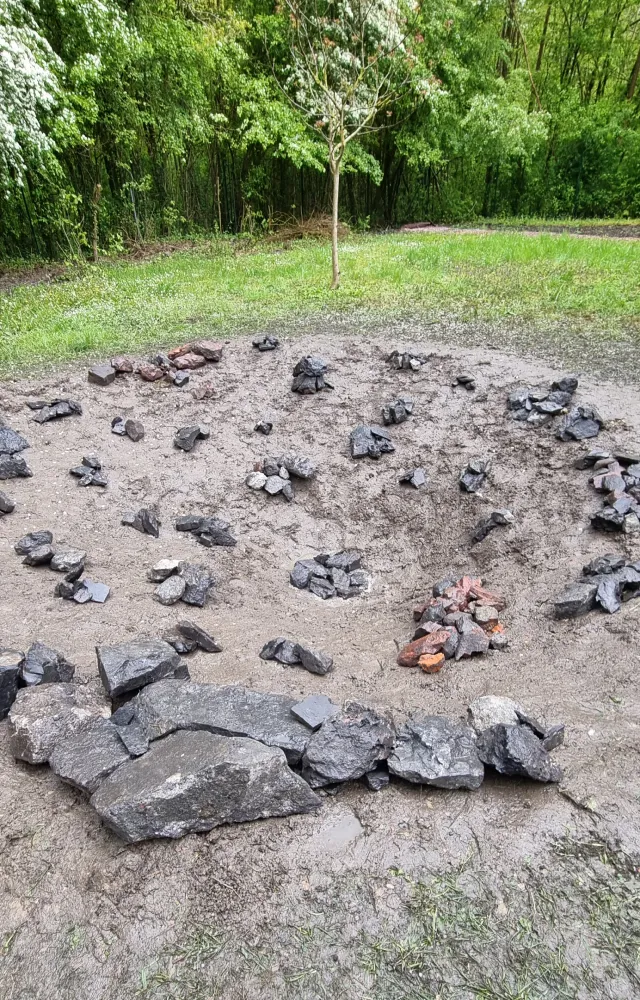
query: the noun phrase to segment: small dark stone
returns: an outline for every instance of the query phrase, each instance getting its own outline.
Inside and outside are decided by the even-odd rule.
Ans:
[[[324,600],[334,597],[336,593],[336,590],[332,583],[327,579],[316,576],[312,576],[308,585],[310,592]]]
[[[578,387],[579,381],[577,377],[573,375],[567,375],[560,379],[553,382],[551,387],[553,391],[558,391],[573,395]]]
[[[433,597],[442,597],[447,589],[455,585],[456,581],[450,578],[444,578],[433,585],[432,591]]]
[[[25,460],[22,456],[14,455],[0,454],[0,480],[4,480],[14,478],[27,478],[33,475]]]
[[[382,410],[383,425],[399,424],[407,420],[413,411],[414,403],[412,399],[408,397],[399,397],[398,399],[384,406]]]
[[[143,533],[149,534],[154,537],[159,537],[160,521],[154,512],[143,507],[138,513],[127,512],[123,517],[121,523],[126,526],[130,526]]]
[[[77,592],[80,590],[86,591],[83,582],[77,579],[74,581],[68,581],[65,579],[56,585],[54,589],[54,596],[60,597],[67,600],[74,599]]]
[[[115,370],[117,374],[127,374],[133,372],[133,363],[131,359],[125,356],[117,356],[111,359],[111,365]]]
[[[560,619],[577,617],[587,613],[594,608],[598,584],[593,582],[580,582],[571,585],[554,603],[554,609],[555,617]]]
[[[595,407],[586,405],[580,405],[572,408],[562,421],[556,432],[556,437],[564,441],[572,439],[578,441],[595,437],[599,434],[603,421]]]
[[[204,607],[210,589],[214,582],[213,578],[206,567],[199,565],[184,562],[180,564],[179,573],[185,582],[185,589],[182,599],[185,603],[200,607]]]
[[[170,633],[166,633],[162,636],[164,640],[175,649],[175,651],[181,655],[187,655],[195,651],[198,647],[196,642],[185,638],[180,635]]]
[[[265,335],[256,337],[252,341],[252,346],[261,352],[271,351],[277,348],[279,344],[278,339],[272,335],[267,334]]]
[[[84,567],[84,563],[86,559],[86,553],[81,550],[60,550],[55,553],[51,561],[51,569],[58,572],[67,573],[73,573],[80,567]]]
[[[190,425],[178,429],[174,438],[174,447],[188,452],[192,450],[196,442],[200,437],[200,425]]]
[[[292,706],[291,711],[295,718],[301,721],[311,729],[316,730],[328,719],[340,712],[340,707],[331,702],[329,698],[324,695],[312,695],[307,697],[302,701]]]
[[[612,614],[618,611],[621,606],[620,593],[621,587],[614,575],[608,575],[598,583],[596,595],[596,603],[607,612]]]
[[[26,685],[30,686],[71,681],[75,672],[75,666],[68,662],[62,654],[40,642],[35,642],[27,651],[20,672],[20,681]]]
[[[300,662],[305,669],[312,673],[323,676],[332,670],[333,666],[333,658],[328,654],[320,651],[316,651],[297,645],[296,652]]]
[[[610,553],[603,556],[596,557],[583,567],[583,574],[587,576],[611,574],[625,565],[625,557]]]
[[[230,524],[222,519],[213,517],[202,517],[199,522],[196,528],[192,529],[199,543],[207,547],[219,546],[228,547],[232,547],[236,545],[237,541],[233,535],[229,532]]]
[[[153,596],[159,603],[165,606],[171,606],[181,599],[184,595],[186,584],[182,577],[175,575],[170,575],[156,587]]]
[[[38,566],[50,563],[54,555],[54,551],[51,545],[43,544],[32,548],[23,559],[23,564],[27,566]]]
[[[466,656],[486,653],[489,647],[489,638],[482,628],[470,620],[464,620],[460,629],[460,637],[455,650],[455,660],[457,661]]]
[[[498,724],[483,731],[478,737],[477,746],[479,757],[487,765],[492,767],[501,774],[528,777],[534,780],[544,782],[559,782],[562,777],[562,770],[553,764],[541,741],[528,726]]]
[[[375,712],[358,704],[353,703],[346,706],[345,710],[327,719],[309,740],[303,760],[303,774],[313,787],[358,779],[376,768],[378,762],[387,758],[392,749],[394,738],[393,728],[388,720]]]
[[[477,458],[471,460],[461,474],[459,478],[459,485],[464,492],[475,493],[481,488],[484,482],[491,465],[490,461]]]
[[[211,653],[220,652],[222,648],[213,637],[200,626],[188,620],[183,620],[177,623],[177,629],[181,636],[186,639],[193,642],[201,649],[206,652]]]
[[[612,458],[611,453],[600,450],[590,450],[590,451],[578,457],[574,463],[574,468],[581,470],[585,470],[589,468],[593,468],[598,461],[606,461]]]
[[[492,530],[499,526],[513,523],[514,518],[510,511],[506,509],[499,509],[494,511],[487,517],[478,522],[472,536],[472,542],[477,543],[483,541]]]
[[[178,517],[175,523],[175,530],[180,531],[194,532],[202,528],[206,519],[203,515],[183,515],[185,516]]]
[[[0,651],[0,721],[6,717],[16,697],[18,688],[18,682],[25,657],[22,652],[3,648]]]
[[[125,423],[125,433],[132,441],[137,442],[143,439],[145,433],[143,424],[138,420],[128,418]]]
[[[305,356],[297,363],[293,370],[293,375],[296,376],[302,374],[307,376],[316,378],[325,374],[327,370],[327,364],[321,357]]]
[[[13,455],[29,447],[29,443],[25,437],[10,427],[0,425],[0,454],[9,455]]]
[[[0,491],[0,516],[3,516],[7,514],[12,513],[15,509],[16,504],[14,500],[7,496],[4,492]]]
[[[271,432],[274,425],[270,422],[266,421],[262,421],[255,425],[254,430],[256,432],[268,436]]]
[[[364,781],[369,790],[374,792],[378,792],[389,785],[390,779],[389,772],[381,767],[377,767],[373,770],[368,772],[364,775]]]
[[[123,417],[116,417],[112,419],[111,428],[111,432],[119,436],[126,436],[126,430],[125,421]]]
[[[88,374],[88,381],[99,386],[107,386],[114,382],[117,374],[115,370],[110,363],[106,363],[96,365],[89,369]]]
[[[352,458],[359,458],[367,456],[377,459],[384,453],[389,453],[395,451],[395,447],[392,442],[388,433],[383,428],[376,425],[359,425],[350,433],[350,450]]]
[[[623,530],[625,517],[624,513],[616,510],[614,506],[606,506],[591,516],[590,521],[594,529],[606,531],[610,532]]]
[[[172,376],[172,382],[177,388],[183,387],[189,384],[190,380],[189,370],[177,370]]]
[[[38,409],[33,419],[37,422],[42,423],[69,416],[82,414],[82,408],[80,404],[72,400],[65,399],[55,400]]]
[[[427,481],[427,477],[425,471],[422,467],[417,467],[403,474],[399,479],[399,483],[407,483],[418,489],[426,485]]]
[[[290,583],[298,589],[305,589],[310,582],[313,570],[313,560],[300,560],[295,563],[290,575]]]

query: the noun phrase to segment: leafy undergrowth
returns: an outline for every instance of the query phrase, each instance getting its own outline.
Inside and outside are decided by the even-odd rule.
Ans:
[[[627,856],[609,852],[601,842],[578,844],[560,841],[546,867],[526,865],[505,879],[476,861],[464,863],[456,870],[415,881],[399,870],[390,872],[386,884],[402,884],[403,909],[392,930],[374,935],[360,931],[367,895],[362,886],[342,886],[342,917],[334,907],[321,913],[316,906],[308,927],[266,927],[250,944],[239,942],[237,936],[219,929],[199,927],[189,937],[142,971],[137,996],[142,1000],[191,1000],[281,998],[285,1000],[313,1000],[324,997],[345,1000],[577,1000],[589,997],[614,1000],[637,997],[640,990],[640,871]],[[353,900],[360,900],[361,916],[354,907]]]
[[[341,246],[342,285],[338,292],[329,291],[329,252],[327,244],[302,240],[285,249],[259,245],[250,252],[240,254],[232,240],[217,240],[208,247],[134,262],[122,261],[87,267],[71,279],[18,287],[0,297],[0,365],[5,369],[86,356],[102,357],[121,350],[134,351],[150,344],[159,346],[199,335],[225,336],[252,331],[277,322],[363,309],[390,316],[448,315],[468,319],[555,322],[565,320],[614,336],[640,334],[639,243],[543,234],[535,236],[489,231],[485,233],[403,233],[351,238]]]

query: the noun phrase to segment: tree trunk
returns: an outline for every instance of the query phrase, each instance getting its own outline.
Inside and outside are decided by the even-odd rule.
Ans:
[[[332,205],[332,279],[331,290],[339,289],[340,281],[340,275],[338,255],[338,218],[339,196],[340,166],[340,162],[333,161],[330,166],[333,180]]]
[[[640,52],[639,50],[632,72],[627,89],[626,98],[629,102],[633,99],[640,74]]]

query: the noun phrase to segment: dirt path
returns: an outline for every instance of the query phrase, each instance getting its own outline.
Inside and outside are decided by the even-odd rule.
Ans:
[[[552,621],[548,602],[594,556],[613,550],[640,559],[640,544],[591,532],[587,516],[600,502],[572,463],[580,446],[556,442],[548,429],[529,431],[504,418],[504,397],[511,388],[552,378],[559,371],[485,347],[445,346],[427,330],[365,337],[345,319],[338,330],[286,339],[279,351],[259,356],[244,338],[227,344],[223,361],[212,374],[216,398],[197,403],[189,392],[130,380],[102,389],[87,385],[85,370],[0,385],[0,412],[32,441],[27,456],[34,478],[3,484],[19,506],[0,522],[0,624],[3,644],[22,649],[38,638],[66,653],[83,677],[96,676],[94,645],[165,631],[182,613],[154,603],[144,570],[164,555],[210,563],[219,581],[215,599],[197,618],[222,641],[223,653],[189,660],[193,679],[303,695],[322,691],[339,701],[356,700],[392,710],[397,719],[416,708],[459,717],[472,699],[487,692],[512,696],[536,714],[567,723],[567,742],[555,755],[567,774],[562,789],[489,778],[478,793],[446,792],[396,785],[377,795],[355,785],[327,798],[320,814],[226,828],[179,841],[127,847],[104,829],[81,796],[47,771],[12,761],[6,747],[6,723],[0,724],[0,997],[4,1000],[128,1000],[134,996],[196,998],[436,996],[438,971],[429,966],[434,993],[421,993],[405,969],[398,981],[405,992],[372,992],[377,980],[360,951],[365,939],[404,933],[411,918],[406,908],[415,880],[453,876],[463,862],[481,866],[491,920],[511,887],[522,900],[532,869],[538,886],[568,878],[550,853],[559,839],[612,845],[630,854],[640,851],[637,681],[640,602],[631,602],[612,618],[596,613],[573,624]],[[442,575],[469,569],[506,595],[509,651],[454,664],[432,677],[396,666],[397,645],[410,636],[412,604]],[[46,526],[58,542],[88,550],[90,574],[114,588],[106,605],[77,606],[53,598],[53,573],[23,566],[11,547],[19,535]],[[354,601],[321,601],[288,585],[288,572],[295,559],[350,546],[359,546],[374,580],[370,594]],[[289,448],[316,458],[320,475],[289,504],[248,490],[242,481],[256,459]],[[609,425],[597,443],[639,446],[640,408],[635,385],[597,379],[582,376],[578,399],[596,404]],[[348,458],[348,433],[357,422],[378,421],[381,405],[405,392],[415,398],[414,418],[392,431],[397,450],[376,463]],[[280,633],[332,652],[337,668],[326,679],[257,658],[261,644]],[[171,527],[175,516],[189,512],[218,513],[234,525],[237,548],[205,550]],[[303,353],[320,353],[331,363],[336,391],[309,398],[289,392],[291,368]],[[41,426],[32,423],[25,398],[59,395],[81,399],[85,415]],[[493,457],[492,482],[483,497],[460,494],[456,475],[474,454]],[[109,475],[108,490],[80,489],[67,471],[86,452],[98,452]],[[511,508],[517,523],[470,549],[469,536],[477,520],[496,506]],[[158,540],[119,526],[124,510],[155,505],[163,523]],[[393,371],[384,359],[396,345],[434,354],[420,374]],[[185,455],[170,446],[175,427],[205,420],[215,431]],[[136,416],[146,424],[146,438],[139,444],[109,434],[114,415]],[[413,463],[425,465],[431,478],[425,493],[399,487],[398,475]],[[584,996],[633,996],[621,971],[616,981]],[[460,368],[476,373],[476,394],[450,386]],[[581,902],[567,888],[570,925],[580,919]],[[261,416],[275,423],[268,440],[251,431]]]
[[[640,240],[640,225],[623,224],[583,225],[578,223],[570,225],[536,224],[529,224],[521,226],[516,225],[487,223],[481,226],[474,227],[468,226],[452,226],[433,224],[426,222],[407,223],[400,227],[400,231],[406,232],[465,233],[484,234],[494,232],[517,233],[521,235],[536,236],[542,233],[549,233],[555,235],[570,235],[585,238],[595,238],[633,240]]]

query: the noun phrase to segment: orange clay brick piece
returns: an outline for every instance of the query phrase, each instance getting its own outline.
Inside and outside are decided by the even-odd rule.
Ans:
[[[443,653],[429,655],[427,654],[421,656],[418,661],[418,665],[425,673],[435,673],[440,671],[445,661],[445,657]]]

